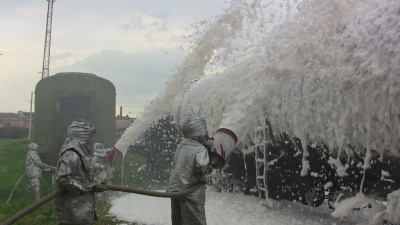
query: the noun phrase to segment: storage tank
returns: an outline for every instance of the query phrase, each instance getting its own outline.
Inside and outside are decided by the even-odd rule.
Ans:
[[[115,133],[115,117],[116,93],[114,85],[108,80],[89,73],[67,72],[69,73],[59,73],[55,75],[44,78],[37,83],[35,90],[35,129],[33,133],[33,141],[39,145],[39,151],[42,156],[44,162],[55,165],[58,159],[58,154],[61,146],[65,140],[67,133],[67,129],[73,120],[78,119],[85,119],[94,125],[96,129],[96,133],[91,142],[99,142],[103,143],[105,147],[112,147],[116,140]]]

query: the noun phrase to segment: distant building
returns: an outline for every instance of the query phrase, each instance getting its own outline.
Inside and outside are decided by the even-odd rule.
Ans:
[[[29,112],[18,111],[17,113],[0,113],[0,138],[28,138],[29,134],[28,135],[29,131],[30,121],[31,123],[31,127],[33,130],[34,122],[34,113],[32,113],[31,117]]]
[[[122,116],[122,107],[120,107],[120,113],[116,118],[116,138],[117,140],[121,138],[122,135],[125,131],[136,119],[137,118],[132,118],[128,116],[130,115]]]
[[[9,138],[24,138],[28,136],[28,133],[30,118],[29,112],[18,111],[17,113],[0,113],[0,138],[4,137]],[[128,116],[130,115],[122,116],[122,106],[119,114],[116,118],[115,131],[116,129],[116,138],[117,140],[121,137],[124,132],[136,119]],[[32,113],[32,120],[31,129],[34,130],[34,113]],[[15,133],[18,132],[18,134]]]
[[[25,128],[29,128],[30,122],[30,113],[28,112],[19,111],[16,113],[0,113],[0,127],[12,127]],[[34,125],[33,120],[34,122],[34,113],[32,113],[32,122],[31,126],[33,126]]]

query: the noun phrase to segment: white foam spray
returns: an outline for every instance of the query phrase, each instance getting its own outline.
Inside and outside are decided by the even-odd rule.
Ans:
[[[172,102],[190,89],[193,82],[205,76],[207,67],[211,66],[210,62],[216,58],[216,49],[221,49],[229,45],[230,40],[234,38],[237,32],[243,24],[243,16],[241,16],[241,1],[232,1],[231,7],[213,23],[213,26],[206,30],[202,36],[197,40],[196,45],[191,54],[187,56],[182,65],[178,68],[176,73],[170,79],[167,83],[165,88],[156,98],[153,102],[146,107],[142,115],[129,127],[118,141],[115,146],[120,151],[125,154],[128,148],[142,133],[148,129],[150,125],[170,110]]]
[[[299,2],[286,0],[281,3],[257,1],[232,1],[232,6],[216,20],[198,41],[197,45],[172,77],[155,101],[146,108],[143,114],[125,133],[115,146],[123,152],[152,123],[168,111],[179,120],[190,114],[200,115],[206,118],[210,134],[220,127],[231,129],[242,140],[258,118],[265,111],[274,132],[278,134],[284,132],[301,139],[304,150],[306,145],[324,142],[331,148],[342,148],[346,151],[349,145],[366,148],[366,163],[371,149],[399,156],[400,138],[399,114],[400,50],[399,38],[400,34],[400,2],[388,0],[340,0],[324,1],[312,0]],[[223,72],[207,76],[209,68],[223,68]]]
[[[266,115],[275,134],[287,133],[292,137],[299,137],[305,150],[307,145],[324,143],[331,149],[338,149],[349,152],[349,146],[365,149],[364,169],[368,168],[372,149],[384,154],[400,156],[400,40],[400,2],[393,0],[306,0],[299,2],[295,0],[269,1],[233,0],[230,7],[202,34],[193,50],[169,81],[164,89],[116,144],[117,148],[125,153],[129,145],[154,122],[166,113],[171,113],[178,122],[188,115],[199,115],[206,118],[210,136],[219,128],[227,128],[233,131],[240,141],[247,141],[244,136],[257,126],[257,120]],[[337,216],[345,215],[354,207],[338,207]],[[357,202],[357,197],[352,200]]]

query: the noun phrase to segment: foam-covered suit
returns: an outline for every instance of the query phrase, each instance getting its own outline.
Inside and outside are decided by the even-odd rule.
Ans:
[[[94,179],[96,183],[102,183],[111,184],[111,180],[113,176],[112,168],[108,162],[107,157],[107,153],[112,149],[105,149],[103,144],[101,143],[95,143],[94,146],[94,152],[92,160],[93,160],[94,170]]]
[[[29,190],[34,191],[36,201],[40,199],[40,179],[42,175],[42,170],[46,169],[51,167],[46,164],[42,163],[41,159],[37,151],[38,147],[39,146],[35,143],[30,143],[28,146],[28,150],[26,158],[25,167],[25,174],[28,182],[28,186]]]
[[[61,149],[56,172],[56,189],[61,189],[65,191],[62,194],[54,200],[54,214],[56,221],[60,224],[93,224],[95,213],[95,208],[93,184],[93,169],[91,157],[91,153],[90,140],[95,133],[95,129],[87,120],[75,120],[69,127],[67,133],[67,137]]]
[[[210,170],[210,163],[207,148],[209,138],[206,125],[206,121],[201,117],[189,117],[182,125],[182,130],[184,137],[182,141],[178,145],[176,149],[172,166],[170,176],[167,192],[179,192],[189,188],[199,182],[205,183],[205,176]],[[171,199],[171,209],[172,213],[171,217],[173,225],[195,225],[199,224],[204,225],[206,224],[205,210],[204,206],[205,202],[205,185],[203,185],[195,191],[187,196],[175,199]]]

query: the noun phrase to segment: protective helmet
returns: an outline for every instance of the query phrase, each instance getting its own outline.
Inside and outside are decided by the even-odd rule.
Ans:
[[[185,138],[190,138],[198,141],[202,144],[204,145],[208,145],[209,143],[209,137],[208,133],[205,119],[202,117],[194,116],[190,116],[183,122],[182,127],[182,131]]]
[[[68,138],[75,139],[77,139],[83,142],[89,142],[90,140],[96,132],[96,130],[94,126],[87,121],[83,119],[76,119],[78,120],[74,120],[69,127],[67,132]]]
[[[31,143],[28,145],[28,149],[35,150],[39,149],[38,148],[38,145],[35,143]]]
[[[96,143],[93,145],[94,149],[94,153],[92,153],[96,156],[105,156],[106,154],[106,149],[104,149],[104,145],[101,143]]]

